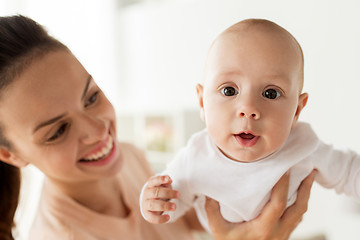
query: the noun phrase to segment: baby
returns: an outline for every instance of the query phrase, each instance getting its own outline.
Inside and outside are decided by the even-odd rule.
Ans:
[[[334,189],[360,199],[360,156],[352,152],[338,151],[320,141],[309,125],[297,120],[308,99],[308,93],[302,93],[304,65],[302,49],[294,37],[284,29],[276,24],[267,20],[255,19],[247,19],[228,28],[216,39],[210,48],[207,59],[203,84],[197,86],[201,115],[206,125],[206,129],[193,135],[186,146],[168,166],[161,176],[151,177],[143,189],[141,197],[141,210],[144,218],[152,223],[162,223],[176,220],[194,205],[201,224],[209,231],[206,213],[204,208],[205,196],[209,196],[219,202],[222,216],[229,222],[239,222],[251,220],[257,216],[269,199],[272,188],[284,173],[290,171],[290,183],[288,195],[288,207],[296,200],[297,189],[302,181],[313,169],[317,169],[316,181],[325,187]]]

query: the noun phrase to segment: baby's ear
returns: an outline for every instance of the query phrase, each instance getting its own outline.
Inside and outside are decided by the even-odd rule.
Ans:
[[[295,126],[296,122],[297,122],[301,112],[306,105],[308,100],[308,93],[302,93],[299,97],[298,104],[294,118],[293,124],[293,128]]]
[[[204,122],[205,120],[204,108],[203,101],[203,86],[201,84],[197,84],[196,88],[199,102],[200,110],[200,117]]]
[[[4,148],[0,147],[0,160],[8,164],[19,168],[24,167],[29,164],[25,161],[16,156],[15,154]]]

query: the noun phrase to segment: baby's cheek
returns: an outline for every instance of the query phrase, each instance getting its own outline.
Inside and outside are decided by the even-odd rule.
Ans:
[[[272,135],[271,133],[270,138],[268,141],[269,143],[269,147],[275,151],[277,150],[284,144],[288,137],[290,132],[290,127],[289,130],[285,130],[283,127],[283,129],[279,129],[275,131],[272,131]]]

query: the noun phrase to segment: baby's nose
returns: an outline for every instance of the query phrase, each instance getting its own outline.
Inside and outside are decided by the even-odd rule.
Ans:
[[[259,113],[254,111],[251,113],[252,112],[248,113],[244,111],[243,111],[241,112],[240,113],[240,117],[244,117],[251,118],[255,120],[259,119],[260,114]]]

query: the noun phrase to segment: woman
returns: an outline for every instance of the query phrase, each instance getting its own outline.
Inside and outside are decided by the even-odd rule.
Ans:
[[[38,212],[30,233],[30,239],[147,239],[192,239],[192,229],[200,229],[195,213],[191,211],[176,223],[163,225],[151,225],[141,218],[138,207],[138,198],[142,186],[152,172],[141,151],[130,144],[116,141],[116,121],[113,107],[91,77],[66,46],[48,35],[42,27],[31,19],[22,16],[0,17],[0,152],[1,168],[5,172],[13,171],[11,184],[9,176],[1,175],[4,179],[0,182],[13,191],[2,189],[1,197],[10,193],[12,206],[8,203],[2,203],[0,208],[9,214],[7,218],[2,219],[1,232],[11,240],[12,219],[18,199],[19,181],[18,169],[32,163],[46,175]],[[284,176],[275,189],[270,202],[258,219],[245,224],[230,224],[224,221],[218,213],[218,206],[212,200],[208,200],[208,211],[215,239],[257,239],[259,232],[264,239],[280,238],[286,239],[299,222],[306,208],[313,176],[307,179],[299,194],[299,198],[295,205],[283,214],[288,182],[288,177]],[[287,214],[291,210],[293,214]]]

